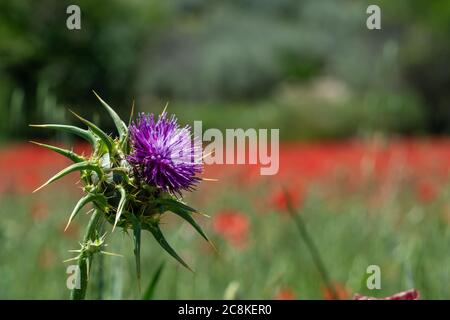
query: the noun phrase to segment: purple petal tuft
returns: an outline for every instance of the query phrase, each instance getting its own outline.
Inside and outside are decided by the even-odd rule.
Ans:
[[[132,123],[129,128],[132,150],[131,154],[127,158],[128,162],[132,165],[137,176],[148,184],[156,186],[168,191],[179,194],[183,190],[192,190],[201,179],[195,175],[202,173],[203,167],[201,160],[201,144],[191,137],[191,130],[190,125],[180,128],[174,115],[169,118],[165,112],[156,121],[154,115],[140,114],[136,122]]]

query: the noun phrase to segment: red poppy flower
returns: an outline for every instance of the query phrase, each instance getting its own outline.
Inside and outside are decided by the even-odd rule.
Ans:
[[[419,292],[415,289],[409,289],[411,290],[404,291],[387,297],[381,298],[377,298],[356,294],[354,295],[353,300],[419,300],[420,296]]]
[[[437,198],[438,194],[438,192],[436,186],[429,181],[421,181],[417,186],[416,192],[419,200],[424,203],[429,203],[433,201]]]
[[[269,202],[272,207],[280,211],[284,211],[287,210],[289,201],[294,208],[298,208],[301,205],[302,199],[300,188],[293,188],[293,187],[285,190],[281,189],[275,191],[271,194]]]
[[[348,290],[343,284],[339,283],[335,283],[333,284],[334,288],[334,291],[337,296],[338,297],[335,297],[332,291],[329,287],[323,286],[321,289],[323,296],[325,300],[335,300],[333,299],[345,300],[349,298],[349,292]]]
[[[294,292],[291,288],[285,287],[278,291],[274,298],[276,300],[295,300],[295,296]]]
[[[213,223],[213,227],[216,233],[220,234],[222,236],[233,245],[236,247],[242,248],[246,245],[250,224],[248,217],[238,212],[230,210],[225,210],[215,215]]]

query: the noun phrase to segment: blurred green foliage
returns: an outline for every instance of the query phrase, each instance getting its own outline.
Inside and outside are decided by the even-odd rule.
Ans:
[[[48,0],[40,1],[4,0],[0,4],[0,114],[9,122],[0,124],[0,137],[15,137],[32,134],[26,128],[27,123],[65,119],[67,106],[82,113],[97,113],[91,90],[96,90],[126,117],[133,99],[141,110],[158,111],[166,101],[185,106],[186,113],[195,112],[197,118],[216,114],[215,122],[219,122],[223,114],[230,114],[230,119],[241,118],[241,114],[232,112],[242,108],[250,110],[245,124],[252,127],[257,125],[251,116],[261,105],[274,104],[271,108],[279,110],[266,115],[264,121],[271,127],[288,128],[296,118],[297,125],[284,134],[284,138],[296,139],[306,137],[341,137],[359,133],[378,131],[405,133],[448,133],[450,129],[449,85],[450,80],[448,31],[450,27],[450,3],[444,1],[428,3],[420,0],[376,1],[382,8],[382,31],[370,31],[365,26],[369,1],[259,0],[222,1],[178,0],[169,2],[113,0],[104,5],[85,0],[71,1]],[[308,90],[325,76],[345,89],[345,95],[332,95],[324,106],[320,98],[329,95],[331,88],[325,87],[315,92],[316,100],[304,95],[311,95]],[[80,5],[82,28],[78,32],[66,29],[66,9],[69,4]],[[288,103],[277,103],[286,86],[301,93]],[[323,109],[322,117],[329,117],[326,108],[336,111],[337,118],[317,119],[316,109]]]

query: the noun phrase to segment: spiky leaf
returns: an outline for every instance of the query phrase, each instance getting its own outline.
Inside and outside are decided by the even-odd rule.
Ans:
[[[70,216],[67,224],[64,230],[65,232],[69,226],[71,222],[80,210],[87,204],[100,197],[101,196],[92,193],[88,193],[88,194],[81,198],[77,203],[72,212]]]
[[[124,122],[123,122],[115,111],[94,91],[93,92],[97,98],[105,108],[113,120],[118,131],[121,140],[125,139],[127,135],[128,129]]]
[[[120,185],[119,185],[116,187],[119,191],[121,196],[117,209],[115,220],[113,227],[113,232],[119,220],[126,202],[126,192],[124,188]]]
[[[162,248],[180,263],[189,270],[193,272],[193,271],[176,252],[169,244],[165,238],[158,225],[148,224],[147,226],[146,224],[146,229],[151,232]]]
[[[159,204],[173,206],[173,205],[178,206],[184,209],[184,210],[196,213],[198,213],[199,212],[195,209],[181,202],[171,198],[161,198],[154,201]]]
[[[52,124],[44,124],[40,125],[29,125],[32,127],[46,128],[58,130],[74,134],[82,138],[91,143],[91,145],[95,146],[97,142],[94,135],[90,132],[87,130],[82,129],[75,126],[68,125]]]
[[[29,141],[32,143],[42,147],[46,148],[62,155],[68,158],[74,162],[81,162],[85,160],[83,157],[70,150],[64,149],[54,146],[46,144],[40,143],[33,141]]]
[[[71,110],[70,111],[71,113],[87,126],[90,128],[93,133],[99,137],[100,141],[104,143],[110,153],[112,153],[113,149],[113,142],[111,138],[106,133],[93,123],[86,119],[85,119]]]
[[[166,200],[162,202],[166,203],[161,207],[176,214],[185,220],[195,228],[200,235],[207,241],[210,243],[212,242],[209,239],[198,224],[194,219],[191,214],[192,213],[185,208],[189,208],[189,207],[181,203],[174,200],[168,199],[163,199]],[[160,202],[161,204],[161,201],[157,201]],[[190,208],[193,210],[195,209]]]
[[[34,193],[53,182],[60,179],[68,174],[76,171],[85,170],[91,170],[97,172],[97,173],[100,177],[102,174],[101,170],[98,166],[87,161],[85,161],[81,162],[75,163],[57,173],[45,183],[41,186],[32,192]]]

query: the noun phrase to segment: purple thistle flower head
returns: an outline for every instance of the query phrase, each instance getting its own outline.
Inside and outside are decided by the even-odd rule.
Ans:
[[[139,179],[150,185],[156,186],[170,192],[180,194],[182,190],[193,190],[196,184],[201,180],[197,175],[202,172],[203,168],[202,162],[198,156],[201,152],[201,144],[197,143],[196,137],[191,138],[191,129],[188,125],[184,127],[180,128],[174,115],[168,117],[166,111],[156,120],[153,114],[148,115],[141,113],[136,121],[131,124],[129,128],[130,138],[132,149],[131,153],[127,158],[135,173]]]

